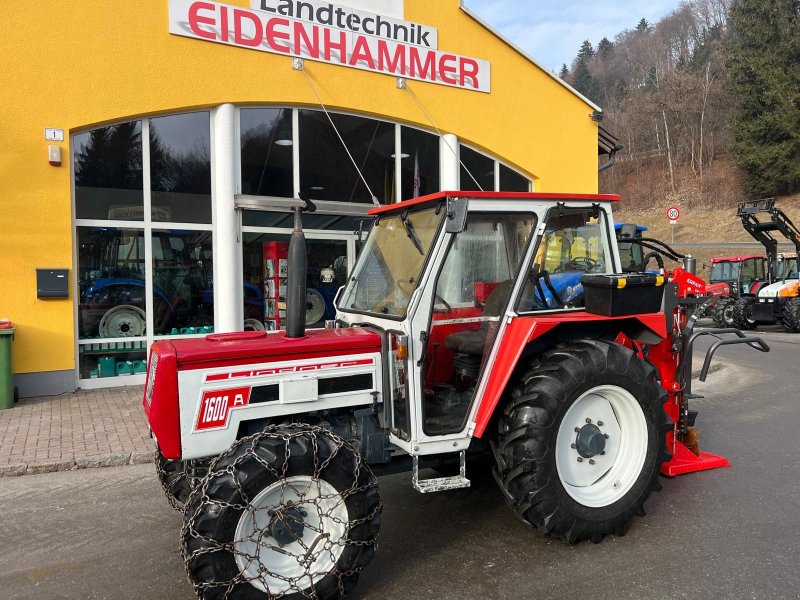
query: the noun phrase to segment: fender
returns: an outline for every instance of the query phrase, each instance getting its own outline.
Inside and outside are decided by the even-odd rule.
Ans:
[[[96,293],[111,287],[127,285],[144,288],[146,283],[142,280],[133,278],[99,278],[90,286],[83,291],[81,295],[84,300],[89,298]],[[160,288],[155,287],[154,292],[163,299],[166,305],[174,312],[170,300]]]
[[[711,283],[706,286],[706,294],[710,296],[730,296],[730,289],[728,283]]]
[[[495,358],[482,394],[479,398],[475,422],[474,436],[481,438],[496,409],[510,379],[516,368],[525,348],[532,342],[557,328],[571,327],[589,330],[593,327],[607,327],[614,330],[618,333],[623,332],[633,339],[645,338],[651,343],[663,341],[667,336],[667,324],[663,313],[644,314],[635,316],[607,317],[580,311],[569,314],[554,314],[547,316],[521,316],[513,317],[502,337],[495,342],[499,350]]]

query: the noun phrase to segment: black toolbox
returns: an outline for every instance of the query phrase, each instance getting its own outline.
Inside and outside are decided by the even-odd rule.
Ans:
[[[661,309],[664,290],[665,277],[661,275],[645,274],[627,274],[584,275],[581,280],[584,289],[585,307],[588,312],[606,316],[623,316],[659,312]]]

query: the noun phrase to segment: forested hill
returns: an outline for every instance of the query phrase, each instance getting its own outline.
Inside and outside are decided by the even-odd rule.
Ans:
[[[687,206],[726,207],[746,197],[787,196],[800,192],[800,0],[685,0],[671,13],[655,24],[642,20],[613,39],[585,40],[571,66],[563,65],[559,76],[605,110],[603,126],[616,136],[624,146],[613,169],[601,175],[601,188],[625,194],[629,205],[643,208],[654,202],[675,201]]]

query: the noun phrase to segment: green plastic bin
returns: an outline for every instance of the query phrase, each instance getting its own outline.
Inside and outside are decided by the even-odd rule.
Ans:
[[[12,323],[6,319],[0,320],[0,410],[12,408],[14,401],[13,369],[12,366],[12,343],[14,336],[15,329]]]

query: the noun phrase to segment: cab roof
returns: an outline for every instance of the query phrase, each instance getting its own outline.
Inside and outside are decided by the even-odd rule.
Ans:
[[[376,207],[369,211],[369,215],[377,215],[404,210],[410,208],[421,208],[427,205],[433,205],[440,201],[450,197],[472,198],[486,200],[523,200],[541,201],[545,200],[564,201],[570,200],[596,202],[615,202],[621,200],[620,195],[604,194],[583,194],[549,193],[502,192],[462,191],[443,191],[437,193],[392,204]]]
[[[743,256],[721,257],[711,258],[711,263],[713,264],[725,262],[742,262],[746,260],[755,259],[765,259],[766,257],[762,255],[749,255],[747,256]]]

